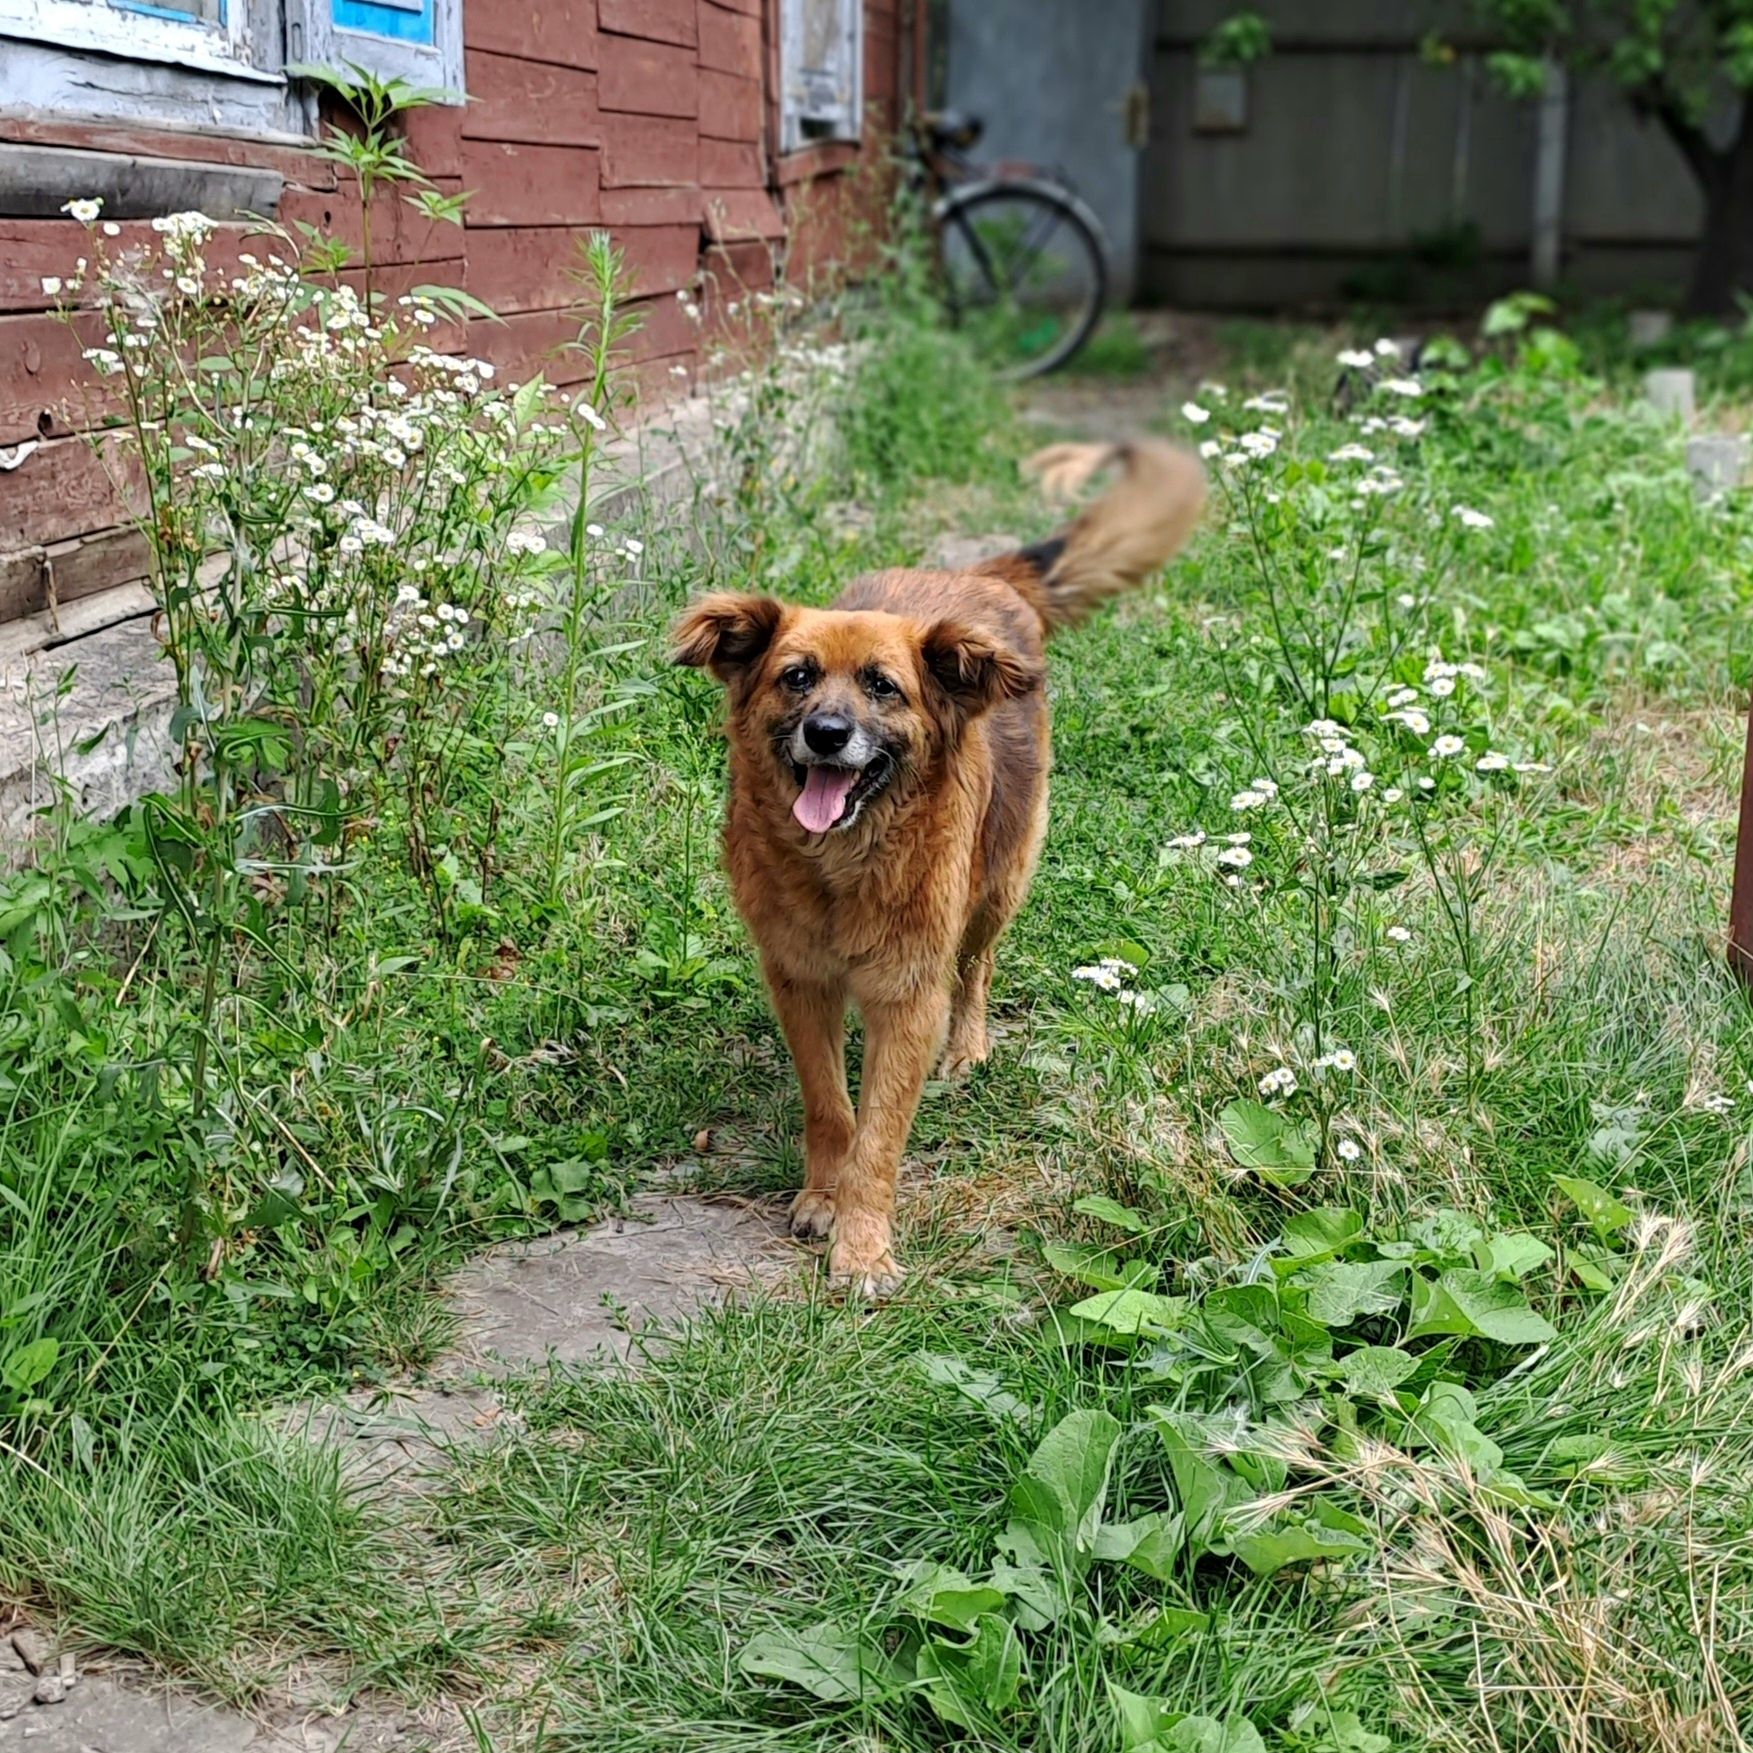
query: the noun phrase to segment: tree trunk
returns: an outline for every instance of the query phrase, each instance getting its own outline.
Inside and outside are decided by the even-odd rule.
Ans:
[[[1686,129],[1691,139],[1681,142],[1679,130],[1670,123],[1669,132],[1680,146],[1699,183],[1705,206],[1704,224],[1694,276],[1685,305],[1690,315],[1731,316],[1738,310],[1738,295],[1753,295],[1753,121],[1744,116],[1734,143],[1724,150],[1713,149],[1699,131]]]

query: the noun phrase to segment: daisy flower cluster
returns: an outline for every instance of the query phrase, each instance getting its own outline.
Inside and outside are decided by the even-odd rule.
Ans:
[[[1138,973],[1134,966],[1121,958],[1106,957],[1095,963],[1077,967],[1072,970],[1072,978],[1090,985],[1097,990],[1114,996],[1120,1005],[1146,1015],[1156,1007],[1155,995],[1134,989],[1126,983]]]

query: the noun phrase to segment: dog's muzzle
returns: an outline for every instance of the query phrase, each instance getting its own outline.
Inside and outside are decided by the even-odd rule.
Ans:
[[[885,776],[891,760],[880,743],[851,719],[832,715],[812,715],[800,722],[786,742],[784,751],[801,790],[793,805],[794,818],[811,834],[821,834],[853,825],[866,801]]]

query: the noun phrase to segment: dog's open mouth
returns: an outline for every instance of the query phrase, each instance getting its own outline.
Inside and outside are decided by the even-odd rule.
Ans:
[[[823,763],[806,767],[792,762],[793,774],[801,789],[793,805],[794,818],[810,833],[825,833],[837,827],[851,826],[866,799],[879,787],[888,765],[880,756],[860,770]]]

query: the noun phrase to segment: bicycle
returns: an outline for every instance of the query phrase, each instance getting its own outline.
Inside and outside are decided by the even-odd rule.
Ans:
[[[984,134],[981,120],[951,111],[918,116],[909,124],[904,141],[911,188],[928,202],[942,294],[951,321],[970,335],[977,349],[1002,376],[1020,381],[1059,369],[1085,345],[1101,316],[1108,288],[1107,254],[1099,220],[1067,185],[1033,166],[976,167],[965,157]]]

